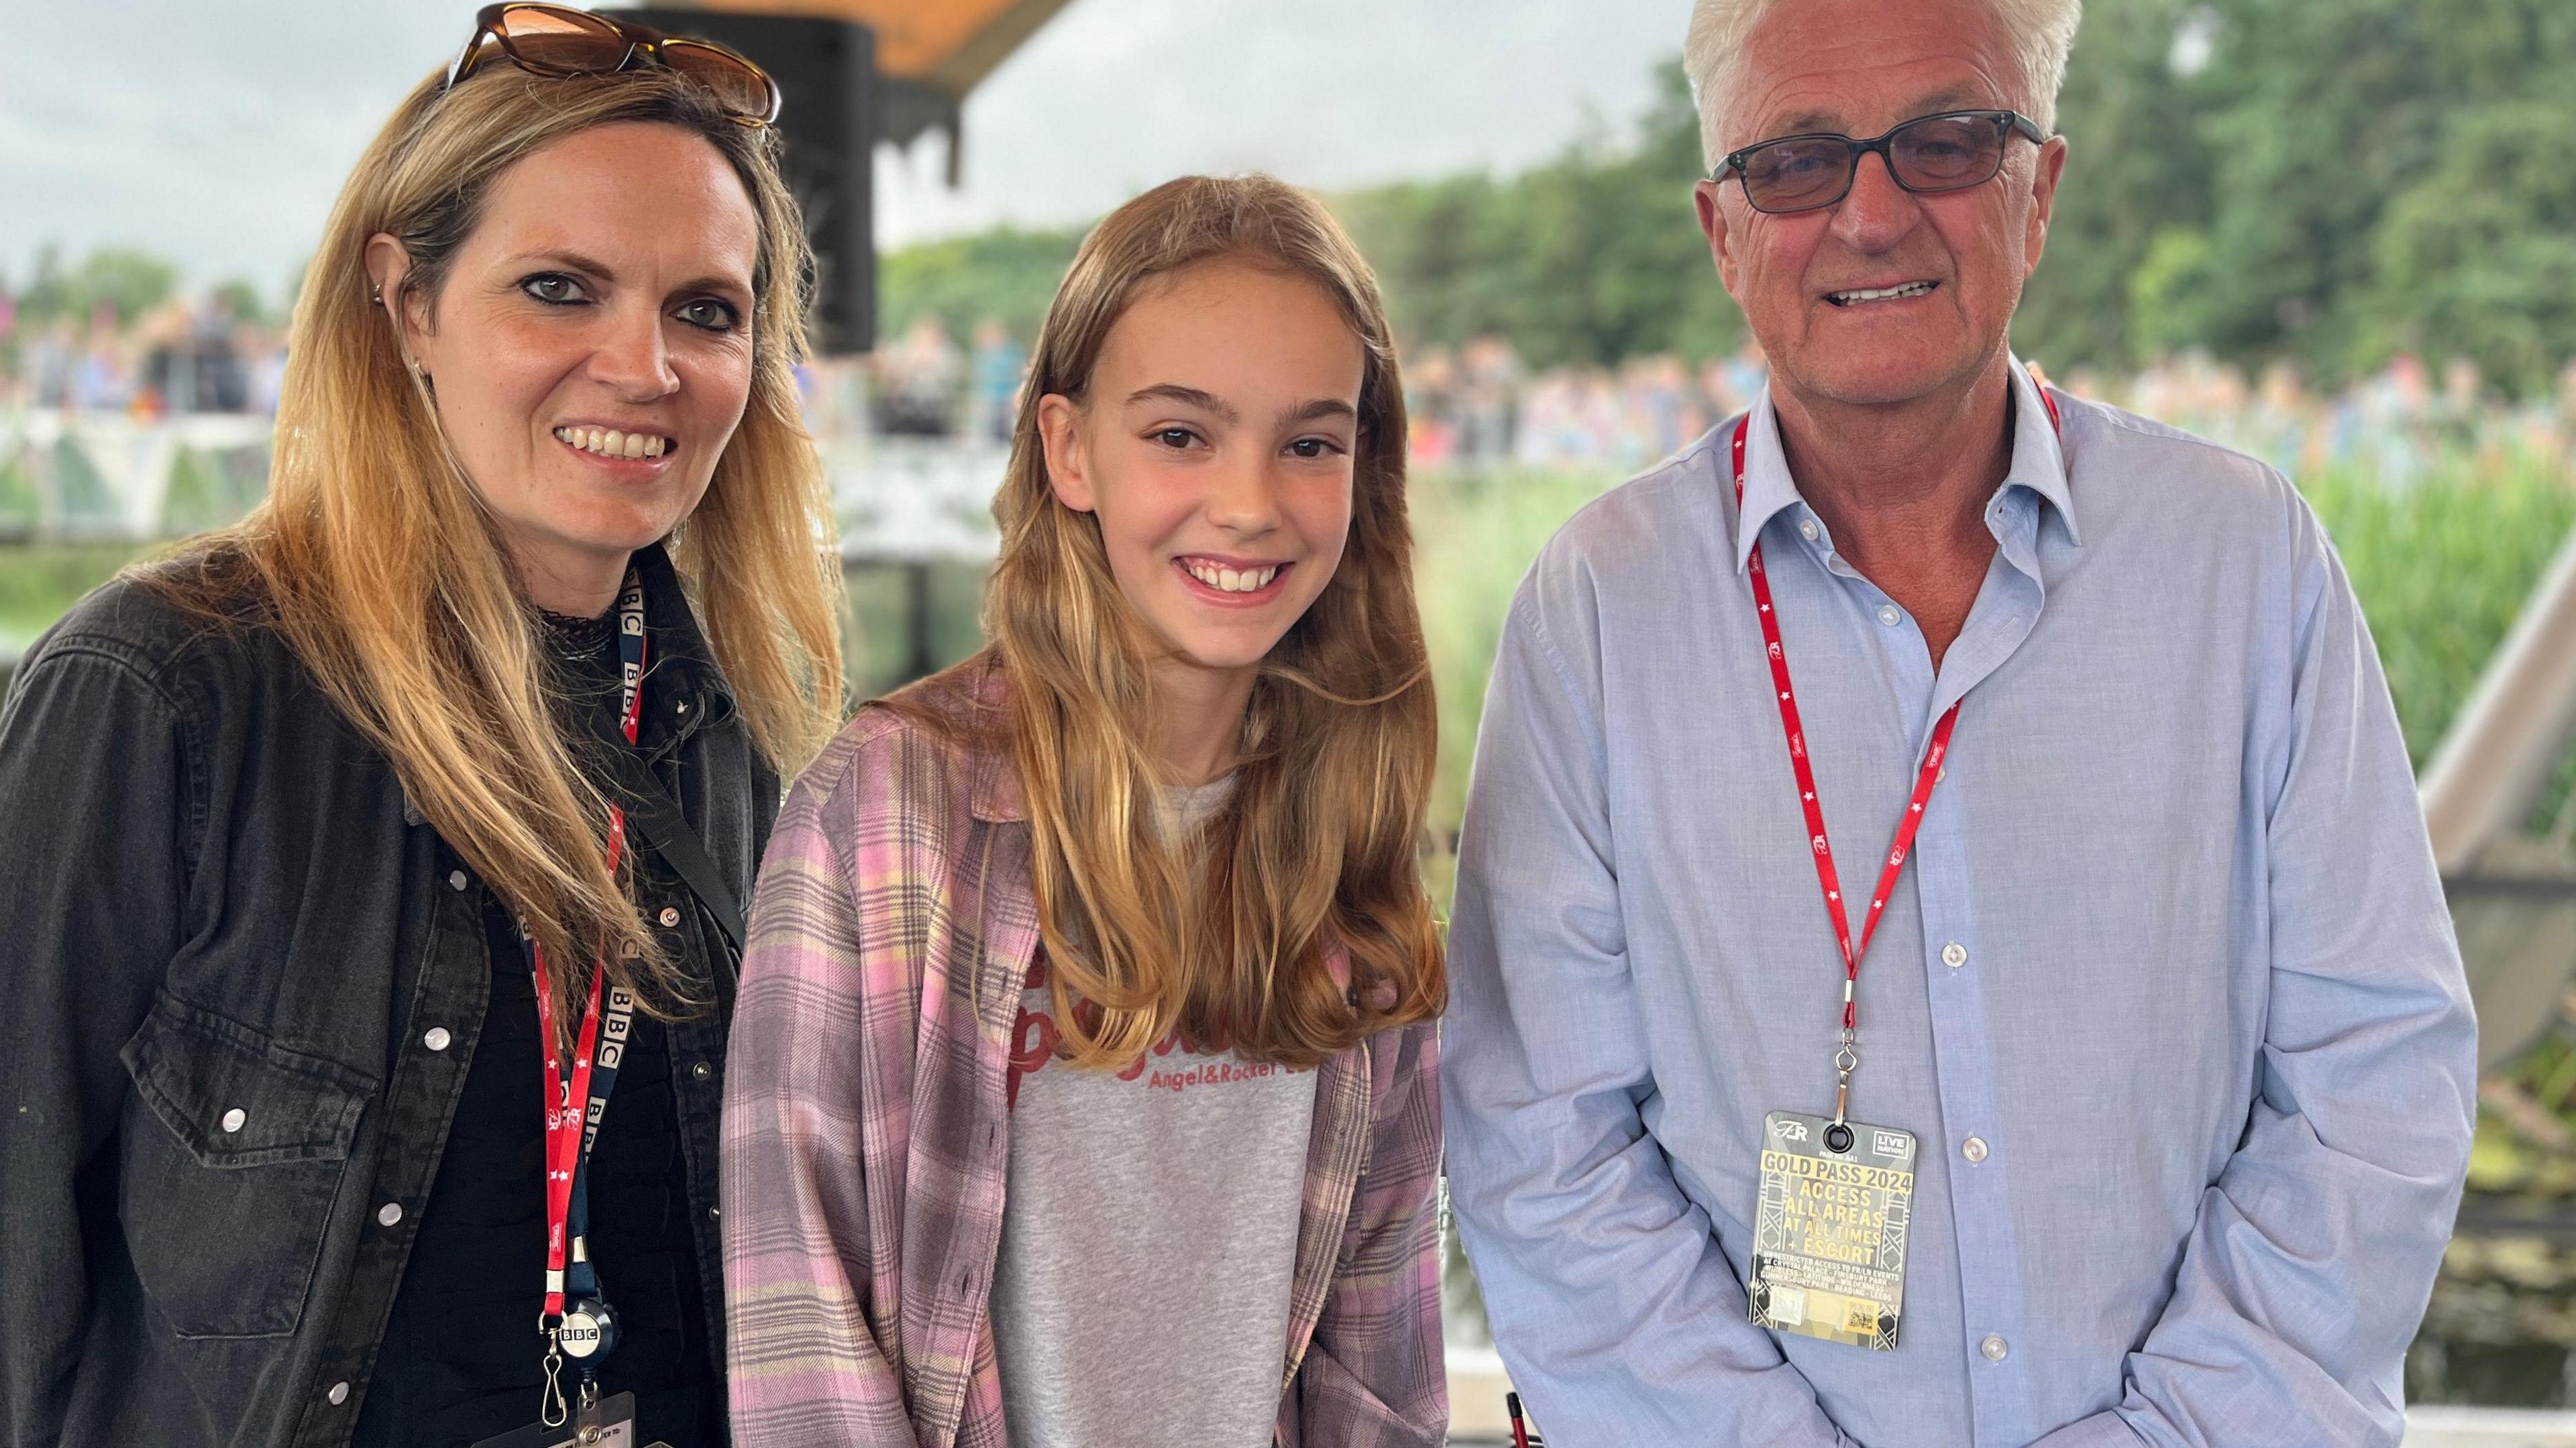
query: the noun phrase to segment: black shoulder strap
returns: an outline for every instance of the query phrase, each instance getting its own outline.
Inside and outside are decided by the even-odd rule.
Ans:
[[[629,820],[696,896],[738,954],[744,947],[746,932],[743,912],[696,832],[689,826],[679,806],[636,752],[628,748],[599,751],[610,760],[619,798]]]

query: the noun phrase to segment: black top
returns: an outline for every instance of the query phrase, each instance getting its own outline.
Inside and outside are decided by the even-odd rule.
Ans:
[[[0,1170],[0,1442],[90,1448],[344,1448],[373,1395],[389,1322],[425,1219],[439,1175],[485,1028],[533,1031],[532,1010],[497,1001],[485,886],[408,801],[391,764],[339,715],[269,621],[260,580],[237,554],[158,565],[158,578],[201,567],[227,615],[219,624],[130,576],[91,595],[30,650],[0,711],[0,816],[26,825],[0,830],[0,985],[0,1099],[12,1103]],[[639,552],[653,652],[638,752],[710,853],[735,898],[747,897],[780,796],[660,548]],[[696,1247],[698,1333],[723,1364],[716,1132],[736,955],[688,890],[656,866],[633,883],[666,950],[702,980],[715,1008],[661,1027],[683,1168],[668,1188]],[[496,1039],[490,1054],[536,1123],[534,1051]],[[533,1299],[504,1341],[515,1353],[536,1336]],[[659,1118],[623,1085],[610,1113]]]
[[[457,1448],[537,1422],[543,1378],[537,1320],[544,1264],[542,1068],[533,981],[520,935],[497,901],[483,910],[492,969],[491,997],[433,1188],[392,1310],[370,1393],[352,1442],[360,1448]],[[721,1382],[711,1363],[666,1032],[660,1023],[638,1013],[590,1162],[588,1248],[605,1298],[620,1320],[621,1341],[599,1372],[600,1393],[636,1392],[638,1444],[667,1441],[675,1448],[714,1448],[722,1442]],[[602,747],[625,748],[617,717],[620,664],[612,618],[582,620],[546,615],[546,635],[567,728]],[[579,1369],[568,1358],[560,1380],[573,1394]]]

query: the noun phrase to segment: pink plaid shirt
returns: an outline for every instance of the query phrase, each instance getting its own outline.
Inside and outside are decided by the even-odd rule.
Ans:
[[[1021,984],[1040,939],[1030,884],[1030,837],[1010,759],[957,741],[880,706],[866,707],[792,790],[769,843],[751,915],[724,1097],[722,1187],[733,1435],[743,1445],[1002,1448],[1008,1440],[987,1308],[1005,1202],[1009,1123],[1005,1083]],[[1446,1423],[1433,1198],[1441,1147],[1436,1026],[1428,1023],[1379,1034],[1320,1066],[1298,1236],[1276,1442],[1286,1448],[1441,1444]],[[1005,685],[986,656],[913,686],[898,697],[965,726],[996,715]]]

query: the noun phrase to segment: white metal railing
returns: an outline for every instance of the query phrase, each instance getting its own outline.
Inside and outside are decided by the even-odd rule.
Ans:
[[[833,489],[845,560],[875,562],[992,561],[998,550],[998,536],[989,506],[1005,470],[1009,450],[1000,444],[860,435],[828,435],[817,439]]]
[[[173,511],[172,488],[186,460],[215,461],[218,477],[241,471],[230,455],[253,453],[251,467],[262,474],[271,428],[266,418],[233,414],[196,414],[148,420],[121,413],[33,409],[0,411],[0,530],[49,536],[113,537],[147,541],[225,520],[222,514],[238,512],[240,500],[218,487],[214,495]]]
[[[158,541],[230,521],[257,501],[263,489],[272,424],[265,417],[206,413],[148,420],[114,412],[0,409],[0,534]],[[989,509],[1008,451],[996,443],[830,434],[817,438],[833,486],[846,558],[871,562],[990,561],[998,545]]]

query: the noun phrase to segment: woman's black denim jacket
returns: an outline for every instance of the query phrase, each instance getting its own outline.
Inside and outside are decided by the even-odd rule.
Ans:
[[[8,1445],[334,1445],[348,1442],[482,1024],[492,968],[484,925],[485,887],[408,804],[391,765],[338,714],[276,634],[256,624],[213,628],[128,579],[92,594],[30,651],[0,717],[0,1426]],[[654,646],[640,744],[744,902],[780,796],[697,629],[668,560],[657,547],[639,555]],[[714,979],[718,1008],[670,1029],[673,1077],[715,1361],[723,1362],[716,1119],[735,956],[684,887],[650,866],[639,883],[648,919],[679,907],[667,945]]]

